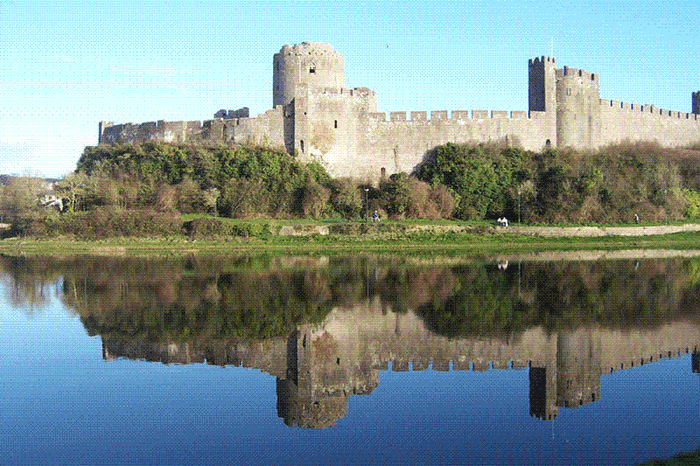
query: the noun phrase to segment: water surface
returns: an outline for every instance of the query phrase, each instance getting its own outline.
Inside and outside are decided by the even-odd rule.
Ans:
[[[370,257],[359,258],[257,257],[160,259],[72,257],[64,258],[1,258],[0,361],[0,464],[306,464],[477,464],[634,464],[657,457],[665,458],[700,447],[700,310],[700,261],[688,257],[652,260],[508,262]]]

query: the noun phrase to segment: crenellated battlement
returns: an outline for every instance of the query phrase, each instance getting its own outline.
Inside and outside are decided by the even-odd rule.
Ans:
[[[309,89],[308,93],[315,95],[333,95],[353,98],[364,98],[377,96],[373,90],[365,87],[353,88],[346,88],[326,87],[324,88]]]
[[[557,69],[556,74],[557,78],[567,79],[576,78],[581,78],[582,80],[589,81],[598,82],[598,76],[594,73],[590,73],[586,71],[581,69],[565,66],[561,69]]]
[[[654,105],[643,105],[618,101],[617,100],[599,99],[599,104],[602,108],[609,109],[612,111],[617,110],[642,114],[646,114],[650,117],[666,118],[673,119],[683,119],[697,121],[698,119],[698,115],[693,113],[670,110],[659,108]]]
[[[368,114],[368,118],[374,121],[387,123],[396,122],[411,122],[415,123],[468,121],[490,119],[511,119],[516,120],[531,119],[541,119],[543,112],[532,112],[529,114],[525,111],[475,110],[456,110],[448,111],[444,110],[436,111],[401,111],[389,112],[387,117],[387,113],[383,112],[376,112]]]
[[[529,59],[528,64],[529,62],[529,66],[547,63],[554,64],[556,64],[556,58],[548,56],[540,56],[542,57],[537,57],[533,59]]]

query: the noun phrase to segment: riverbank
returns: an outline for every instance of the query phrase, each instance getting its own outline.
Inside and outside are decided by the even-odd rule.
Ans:
[[[511,257],[534,252],[559,251],[670,250],[700,250],[700,224],[624,226],[517,226],[505,227],[444,222],[430,223],[396,222],[374,223],[358,223],[286,222],[256,229],[262,233],[250,236],[207,237],[123,238],[83,241],[67,237],[46,239],[10,238],[0,241],[0,253],[12,255],[25,254],[43,254],[146,255],[151,254],[166,255],[213,254],[275,253],[327,254],[332,253],[409,253],[419,255],[507,255]]]

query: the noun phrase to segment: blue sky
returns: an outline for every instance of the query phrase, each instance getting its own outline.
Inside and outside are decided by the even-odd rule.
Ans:
[[[1,0],[0,5],[0,173],[34,173],[58,178],[72,171],[85,146],[97,144],[98,121],[131,122],[210,119],[218,109],[248,106],[254,116],[272,106],[272,56],[284,45],[310,40],[328,42],[345,56],[346,87],[369,87],[377,92],[379,111],[480,109],[497,110],[527,110],[527,58],[554,53],[558,63],[600,74],[601,97],[689,112],[691,92],[700,90],[700,1],[509,1],[347,2],[336,1],[206,2],[117,1],[51,2]]]

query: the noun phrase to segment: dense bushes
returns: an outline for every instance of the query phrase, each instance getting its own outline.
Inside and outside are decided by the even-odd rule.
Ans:
[[[139,145],[117,145],[86,148],[75,172],[61,181],[60,188],[72,210],[88,210],[101,206],[113,206],[125,209],[148,208],[163,212],[206,213],[233,218],[278,217],[333,218],[358,219],[366,212],[377,210],[396,218],[444,218],[452,215],[455,200],[445,187],[437,183],[429,184],[403,174],[385,180],[379,190],[366,186],[361,187],[349,179],[332,179],[319,163],[303,164],[285,152],[263,147],[204,147],[180,146],[158,143],[146,143]],[[372,193],[368,194],[362,190],[366,187]]]
[[[81,198],[83,208],[112,205],[124,208],[148,207],[164,211],[178,211],[182,213],[208,213],[234,217],[324,215],[325,209],[319,207],[319,199],[325,203],[331,179],[323,167],[315,163],[303,164],[285,152],[264,147],[207,147],[181,146],[159,143],[146,143],[139,145],[106,145],[86,148],[78,163],[76,172],[60,185],[67,199]]]
[[[37,205],[42,193],[41,180],[29,177],[8,178],[0,190],[0,214],[5,223],[13,223],[12,234],[74,234],[79,237],[168,235],[177,230],[174,220],[180,214],[203,214],[233,218],[340,218],[359,221],[376,210],[382,218],[426,218],[493,219],[505,216],[513,222],[520,218],[526,223],[602,223],[634,221],[636,214],[644,221],[664,221],[700,217],[700,152],[689,149],[664,149],[652,143],[631,143],[612,145],[595,152],[548,150],[539,154],[496,144],[457,145],[449,143],[432,149],[412,174],[396,173],[374,185],[360,180],[332,179],[320,163],[305,164],[286,152],[265,147],[201,147],[154,143],[139,144],[86,147],[75,172],[56,183],[67,212],[77,214],[60,217]],[[186,225],[189,237],[243,236],[256,234],[235,223],[198,221]]]
[[[209,217],[203,217],[187,221],[183,226],[184,233],[192,239],[202,239],[223,238],[232,236],[249,237],[260,237],[270,234],[270,226],[265,223],[231,223],[221,219]]]
[[[436,183],[431,185],[414,177],[409,177],[403,173],[390,175],[389,180],[381,183],[382,201],[383,208],[392,218],[421,218],[434,219],[451,217],[454,208],[454,199],[444,185]]]
[[[535,154],[518,149],[491,145],[463,145],[447,144],[432,151],[416,172],[417,178],[436,184],[444,184],[455,198],[455,216],[464,219],[498,218],[502,215],[514,219],[520,216],[528,222],[631,222],[636,214],[645,221],[677,220],[693,215],[689,209],[693,191],[697,192],[699,185],[698,153],[686,150],[663,149],[654,143],[625,143],[605,147],[595,152],[551,151]]]
[[[115,237],[165,237],[181,235],[183,222],[179,214],[156,212],[149,210],[126,210],[109,207],[107,208],[98,208],[90,212],[70,213],[59,216],[49,216],[28,222],[19,233],[37,237],[73,236],[79,239],[101,239]]]
[[[432,150],[416,171],[417,178],[428,182],[434,186],[445,185],[454,199],[455,216],[464,219],[496,218],[504,215],[513,217],[517,199],[517,191],[521,184],[529,178],[535,154],[512,148],[500,148],[495,145],[458,145],[449,143]]]

